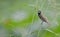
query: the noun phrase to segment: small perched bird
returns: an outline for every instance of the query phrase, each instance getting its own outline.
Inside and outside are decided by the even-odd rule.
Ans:
[[[49,25],[50,24],[47,18],[47,16],[46,18],[40,10],[38,10],[38,15],[39,17],[42,21],[41,25],[43,22],[44,22],[48,24]]]

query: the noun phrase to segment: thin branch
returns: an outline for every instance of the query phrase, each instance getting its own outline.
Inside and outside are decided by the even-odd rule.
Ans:
[[[52,31],[53,30],[45,29],[48,31],[56,35],[57,37],[58,34]]]

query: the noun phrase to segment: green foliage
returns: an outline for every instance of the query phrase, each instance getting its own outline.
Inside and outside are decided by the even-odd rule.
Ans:
[[[0,37],[60,37],[60,0],[0,0]],[[41,25],[41,21],[38,16],[37,14],[37,10],[40,9],[48,19],[49,20],[51,24],[49,28],[45,27],[48,26],[44,23],[43,25]],[[2,34],[2,35],[1,36],[1,34]]]

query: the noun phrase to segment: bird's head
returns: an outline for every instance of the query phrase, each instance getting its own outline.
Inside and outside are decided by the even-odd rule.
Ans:
[[[41,11],[39,9],[38,11],[38,15],[41,15]]]

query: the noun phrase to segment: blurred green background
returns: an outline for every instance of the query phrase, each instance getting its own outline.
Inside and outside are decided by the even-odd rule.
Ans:
[[[0,37],[60,37],[60,0],[0,0]],[[41,23],[41,21],[38,16],[37,14],[37,10],[40,9],[48,19],[49,20],[51,24],[49,28],[47,28],[47,24],[45,23],[44,22],[42,26]],[[36,9],[35,10],[35,8],[36,8]]]

